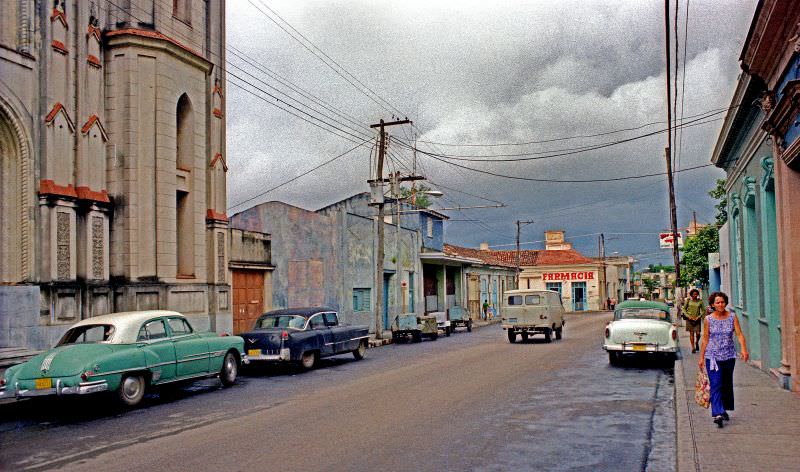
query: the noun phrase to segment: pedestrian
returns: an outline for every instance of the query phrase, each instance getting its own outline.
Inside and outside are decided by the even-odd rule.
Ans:
[[[483,320],[486,320],[488,316],[488,313],[489,305],[488,301],[484,301],[483,306],[482,304],[483,312]]]
[[[699,297],[700,293],[698,289],[692,289],[689,294],[689,298],[684,301],[683,308],[683,319],[686,320],[686,330],[689,334],[690,342],[692,349],[692,353],[698,352],[700,339],[702,332],[702,325],[706,312],[704,303]]]
[[[606,308],[610,310],[612,309],[611,306],[611,300],[609,296],[606,301]]]
[[[612,297],[611,299],[610,310],[614,310],[615,306],[616,306],[617,302],[616,298]]]
[[[717,292],[712,295],[714,302],[714,312],[709,316],[705,318],[702,343],[700,350],[701,354],[698,364],[699,369],[705,368],[709,378],[710,390],[711,414],[714,422],[721,429],[724,425],[724,421],[729,421],[728,411],[734,410],[733,373],[737,355],[732,334],[736,333],[741,349],[741,353],[739,357],[746,362],[750,359],[746,344],[737,316],[733,312],[726,309],[728,302],[728,296],[722,292]]]

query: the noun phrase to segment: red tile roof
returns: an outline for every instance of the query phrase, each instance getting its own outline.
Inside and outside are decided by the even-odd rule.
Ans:
[[[584,256],[574,249],[566,249],[562,250],[520,250],[520,266],[550,266],[592,264],[597,262]],[[516,267],[516,250],[485,250],[466,248],[445,244],[444,251],[450,254],[479,259],[489,264],[512,267]]]
[[[451,245],[444,243],[444,251],[446,254],[482,260],[485,264],[512,268],[516,267],[515,263],[509,263],[493,255],[492,252],[501,252],[499,251],[483,251],[479,249],[468,248]]]

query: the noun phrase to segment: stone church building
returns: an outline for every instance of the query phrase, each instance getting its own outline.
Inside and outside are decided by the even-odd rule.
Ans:
[[[173,309],[187,314],[198,329],[231,331],[230,287],[227,266],[225,124],[225,0],[14,0],[0,2],[0,346],[44,347],[53,344],[69,325],[80,319],[111,312],[147,309]]]

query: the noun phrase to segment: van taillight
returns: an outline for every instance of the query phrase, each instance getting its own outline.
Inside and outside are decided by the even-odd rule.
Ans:
[[[289,338],[289,333],[286,331],[282,331],[281,335],[281,339],[284,340],[288,340]]]

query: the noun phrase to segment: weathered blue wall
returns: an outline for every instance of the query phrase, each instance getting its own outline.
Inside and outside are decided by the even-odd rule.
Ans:
[[[231,217],[231,225],[236,228],[270,233],[272,237],[272,262],[275,267],[272,278],[272,309],[307,305],[326,305],[338,310],[343,321],[352,324],[369,324],[374,331],[374,304],[377,297],[375,284],[376,230],[375,209],[369,206],[369,194],[360,194],[316,211],[305,210],[280,202],[270,202],[251,208]],[[390,278],[389,312],[392,316],[403,310],[403,296],[408,304],[408,295],[399,283],[405,282],[405,290],[410,286],[409,277],[414,277],[414,307],[416,312],[422,312],[422,274],[419,258],[420,239],[418,231],[410,223],[417,221],[417,214],[402,215],[399,237],[395,237],[396,225],[385,223],[385,248],[384,269]],[[369,310],[353,311],[353,288],[369,288],[371,301]],[[297,270],[301,267],[308,267],[305,271]]]

